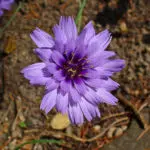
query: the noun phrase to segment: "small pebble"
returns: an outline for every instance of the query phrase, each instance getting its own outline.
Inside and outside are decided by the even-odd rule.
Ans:
[[[101,126],[99,125],[95,125],[93,128],[94,132],[98,133],[99,131],[100,133]]]
[[[123,32],[128,32],[128,30],[127,26],[125,22],[121,22],[120,25],[120,30]]]
[[[8,117],[7,118],[6,116],[5,121],[8,121]]]
[[[17,128],[13,131],[12,132],[12,138],[22,138],[23,134],[21,129],[19,127],[15,127]]]
[[[17,140],[15,138],[13,141],[9,143],[9,150],[14,150],[15,149]]]
[[[37,143],[34,145],[34,146],[33,150],[43,150],[43,148],[41,144]]]
[[[134,92],[137,97],[140,93],[139,90],[135,90],[135,92]]]
[[[142,90],[144,91],[144,94],[148,94],[148,90],[146,89]]]
[[[70,123],[69,119],[67,115],[63,115],[59,113],[55,115],[51,121],[51,123],[50,123],[52,128],[58,130],[62,130],[67,128],[70,124]]]
[[[123,132],[122,128],[117,128],[115,134],[116,138],[117,137],[123,134]]]
[[[124,125],[121,127],[123,131],[126,131],[128,127],[125,125]]]

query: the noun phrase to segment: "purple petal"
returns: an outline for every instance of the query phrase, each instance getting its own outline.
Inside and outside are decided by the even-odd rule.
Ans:
[[[98,73],[100,78],[106,78],[110,76],[112,76],[113,72],[108,70],[105,69],[107,68],[101,67],[96,67],[95,69]]]
[[[45,111],[47,115],[47,113],[55,106],[56,103],[57,91],[56,89],[48,93],[43,97],[40,107],[40,109]]]
[[[63,80],[62,82],[61,80],[60,86],[61,90],[65,92],[65,93],[70,91],[70,87],[72,83],[71,82],[70,80]]]
[[[38,47],[42,47],[51,48],[54,46],[54,42],[53,39],[49,34],[38,28],[36,28],[30,35],[32,39],[36,44]]]
[[[61,70],[57,70],[59,71],[54,72],[53,76],[57,81],[61,81],[65,80],[66,77],[65,76],[64,72]]]
[[[93,26],[92,21],[91,21],[84,27],[83,32],[86,31],[86,34],[84,38],[84,43],[85,45],[88,44],[89,40],[93,37],[95,36],[95,30]],[[79,36],[83,33],[81,31],[81,34]]]
[[[81,73],[84,77],[91,78],[99,78],[100,77],[99,72],[93,69],[89,69],[84,72],[83,70]]]
[[[77,39],[77,44],[79,42],[81,44],[87,45],[90,39],[95,36],[95,31],[91,20],[84,28],[80,34]]]
[[[83,81],[85,82],[85,83],[90,86],[96,88],[101,86],[102,82],[102,80],[100,79],[87,79]]]
[[[73,40],[71,39],[75,40],[77,36],[77,29],[73,18],[71,17],[61,17],[59,25],[65,34],[67,38],[68,41]]]
[[[96,53],[105,50],[109,44],[111,40],[111,35],[108,30],[105,30],[101,32],[97,35],[92,38],[89,42],[87,52],[88,50],[88,56],[96,55],[94,54]]]
[[[87,53],[87,49],[86,48],[89,41],[95,34],[95,30],[94,30],[92,22],[90,21],[84,28],[78,37],[76,43],[76,53],[81,53],[79,54],[83,56],[82,57]]]
[[[72,86],[70,86],[70,94],[72,103],[78,103],[81,99],[81,97],[77,90]]]
[[[37,68],[42,69],[46,66],[45,63],[34,63],[36,64],[29,65],[29,66],[24,68],[24,69],[21,70],[21,73],[24,73],[29,70],[37,69]],[[34,70],[36,71],[38,70]]]
[[[79,79],[74,80],[74,85],[77,90],[80,94],[84,95],[87,90],[87,88],[85,84],[81,78],[77,78]]]
[[[57,64],[57,65],[62,66],[65,61],[66,61],[64,57],[61,53],[57,51],[53,51],[52,56],[53,61]]]
[[[91,119],[97,116],[100,117],[100,113],[97,106],[93,105],[85,100],[83,97],[82,100],[79,104],[84,115],[88,121],[89,121],[93,120]]]
[[[0,16],[2,16],[4,12],[1,10],[0,11]]]
[[[87,107],[88,107],[86,103],[86,99],[84,102],[83,99],[80,103],[80,106],[83,113],[85,117],[88,121],[91,121],[92,120],[92,116]]]
[[[56,25],[55,25],[53,29],[53,30],[55,37],[55,49],[61,52],[62,54],[64,51],[64,47],[67,42],[67,40],[66,36],[64,32],[61,28],[60,26]]]
[[[109,78],[107,79],[89,79],[85,80],[85,83],[91,87],[96,88],[104,88],[108,91],[111,91],[117,89],[119,86],[119,84],[111,79]]]
[[[103,80],[101,88],[105,88],[107,91],[111,91],[116,90],[119,86],[119,84],[111,79],[111,78],[106,79],[108,80]]]
[[[72,52],[74,52],[74,50],[76,47],[75,48],[76,44],[75,46],[75,40],[70,40],[65,46],[65,52],[67,56]]]
[[[96,90],[95,92],[92,88],[88,88],[88,89],[84,95],[84,96],[86,99],[88,101],[93,104],[98,104],[100,99],[98,95],[96,94]]]
[[[90,58],[90,55],[88,59],[90,63],[90,64],[95,67],[100,66],[101,66],[109,61],[111,61],[107,59],[109,58],[116,55],[115,52],[107,51],[103,51],[98,54],[94,55],[93,54]]]
[[[84,120],[83,115],[83,114],[79,105],[77,104],[76,104],[72,106],[70,105],[69,104],[68,114],[70,119],[73,124],[82,124]]]
[[[116,102],[119,100],[117,98],[113,96],[110,92],[107,91],[103,88],[99,88],[96,93],[97,93],[98,96],[99,94],[100,100],[101,102],[113,105],[116,105]]]
[[[51,60],[51,56],[52,52],[51,49],[47,48],[36,48],[34,51],[42,61],[47,62],[49,62]]]
[[[53,90],[58,88],[59,84],[53,79],[52,78],[46,82],[46,90],[49,92]]]
[[[114,59],[116,60],[112,60],[104,64],[103,66],[105,69],[106,70],[113,72],[118,72],[124,68],[125,66],[125,61],[121,59]]]
[[[1,1],[0,2],[0,8],[8,10],[12,9],[11,8],[12,3],[14,3],[14,0],[6,0],[8,1],[3,0]]]
[[[50,78],[49,76],[45,76],[45,72],[44,71],[45,67],[45,63],[37,63],[30,65],[22,70],[21,73],[23,73],[25,78],[26,78],[31,81],[29,82],[32,84],[34,84],[45,85],[46,83]]]
[[[55,64],[53,63],[49,63],[47,64],[47,68],[49,72],[49,73],[53,74],[57,71],[58,71],[57,67],[59,67]]]
[[[63,95],[60,93],[58,93],[56,101],[56,105],[57,111],[58,111],[64,114],[65,113],[67,113],[68,109],[68,94]]]

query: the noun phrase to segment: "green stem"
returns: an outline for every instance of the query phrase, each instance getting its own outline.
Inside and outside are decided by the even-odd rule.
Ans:
[[[27,142],[26,142],[22,144],[21,144],[15,148],[15,150],[19,150],[25,145],[30,144],[43,143],[48,143],[57,144],[61,144],[62,142],[63,141],[59,141],[52,139],[51,140],[45,139],[40,139],[38,140],[34,140]]]
[[[5,29],[9,26],[16,16],[17,12],[18,13],[22,6],[22,5],[21,1],[19,5],[17,8],[14,13],[6,24],[1,30],[0,28],[0,37],[1,37]]]
[[[75,20],[75,22],[78,27],[78,31],[80,31],[81,26],[81,22],[83,10],[86,4],[87,0],[83,0],[83,1],[80,5],[80,6],[77,16]]]

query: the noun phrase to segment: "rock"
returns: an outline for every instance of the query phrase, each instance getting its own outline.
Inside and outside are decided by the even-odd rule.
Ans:
[[[51,123],[50,123],[52,128],[58,130],[62,130],[68,127],[70,123],[70,122],[67,115],[63,115],[59,113],[55,115],[51,121]]]
[[[12,130],[12,137],[15,138],[22,138],[23,134],[21,129],[18,127],[17,126],[13,132]]]
[[[120,128],[124,131],[126,131],[128,127],[125,125],[124,125]]]
[[[123,132],[122,128],[117,128],[115,134],[116,138],[117,137],[123,134]]]
[[[123,32],[128,32],[128,30],[127,26],[125,22],[121,22],[120,25],[120,30]]]
[[[140,93],[140,91],[139,90],[135,90],[134,94],[136,95],[134,96],[138,96]]]
[[[17,140],[15,139],[9,143],[9,150],[14,150],[16,146]]]
[[[101,126],[99,125],[95,125],[93,128],[94,132],[98,133],[99,131],[100,133]]]
[[[143,90],[144,94],[148,94],[148,90],[146,89]]]
[[[7,118],[6,116],[5,121],[8,121],[8,117]]]
[[[34,150],[43,150],[43,148],[41,144],[37,143],[37,145],[36,143],[33,149]]]

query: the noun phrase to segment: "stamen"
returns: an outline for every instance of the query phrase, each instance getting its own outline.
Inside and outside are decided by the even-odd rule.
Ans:
[[[70,62],[72,62],[75,55],[72,51],[71,55],[72,55]]]
[[[81,74],[82,71],[87,69],[89,68],[88,61],[86,56],[82,58],[78,59],[77,58],[75,59],[74,60],[75,54],[73,51],[70,55],[70,56],[67,57],[67,61],[64,63],[63,68],[64,66],[64,71],[65,71],[67,76],[71,78],[73,78],[78,76],[82,77],[80,76],[84,76]]]

